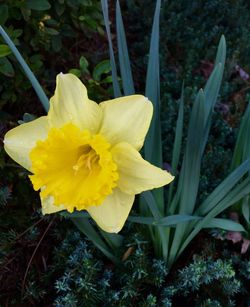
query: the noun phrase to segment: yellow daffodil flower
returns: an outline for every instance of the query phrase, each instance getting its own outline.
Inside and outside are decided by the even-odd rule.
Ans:
[[[4,146],[7,153],[18,163],[31,172],[30,178],[35,190],[40,190],[40,194],[43,214],[48,214],[63,210],[71,211],[76,210],[87,210],[91,216],[104,231],[111,232],[119,232],[123,226],[131,209],[136,194],[168,184],[174,179],[169,173],[152,165],[143,159],[139,152],[142,146],[151,121],[153,110],[152,103],[142,95],[134,95],[106,101],[98,104],[88,98],[86,88],[77,77],[71,74],[58,74],[55,95],[50,99],[50,109],[47,116],[43,116],[33,121],[21,125],[11,130],[5,135]]]

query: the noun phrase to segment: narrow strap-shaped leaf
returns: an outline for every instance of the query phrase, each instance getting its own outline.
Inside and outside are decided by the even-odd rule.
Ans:
[[[183,130],[184,107],[184,84],[183,82],[181,96],[179,107],[177,122],[176,127],[174,144],[173,149],[172,157],[172,161],[171,165],[173,174],[176,175],[177,171],[177,168],[179,161],[181,151],[181,147]],[[168,197],[168,207],[169,207],[172,200],[173,189],[174,187],[175,181],[174,181],[170,184],[169,188]]]
[[[156,221],[155,218],[151,217],[139,216],[129,216],[127,220],[130,222],[135,223],[147,225],[153,226],[156,225]]]
[[[187,222],[194,220],[200,219],[200,217],[188,215],[176,214],[178,215],[172,215],[164,217],[157,221],[157,225],[168,226],[175,226],[175,225]]]
[[[79,230],[85,234],[93,243],[97,248],[101,250],[103,254],[107,256],[109,259],[115,263],[120,263],[119,259],[113,255],[113,254],[106,244],[102,239],[98,233],[86,218],[83,219],[78,217],[72,217],[71,219],[73,223],[77,226]]]
[[[147,191],[142,193],[142,196],[147,204],[156,222],[162,217],[161,213],[157,206],[157,204],[153,195],[150,191]],[[154,242],[158,245],[162,246],[162,254],[164,259],[167,259],[168,255],[168,240],[166,232],[162,226],[158,226],[157,229],[158,229],[160,242]]]
[[[173,174],[176,175],[177,168],[179,161],[180,156],[182,139],[183,132],[183,128],[184,108],[184,84],[183,82],[182,88],[180,101],[178,114],[176,126],[175,137],[173,150],[172,157],[172,161],[171,165]]]
[[[180,174],[178,180],[178,184],[177,189],[171,201],[170,205],[167,209],[167,213],[171,215],[175,213],[178,213],[179,202],[180,202],[182,192],[183,188],[183,179],[184,175],[183,173],[184,163],[182,163]]]
[[[216,103],[220,87],[223,74],[222,66],[221,63],[220,63],[215,66],[215,67],[206,84],[204,91],[206,104],[205,107],[205,125],[203,141],[202,152],[203,154],[206,145],[211,126],[212,114],[215,103]]]
[[[142,196],[145,200],[152,214],[156,220],[158,220],[162,218],[162,215],[158,208],[153,195],[150,191],[146,191],[142,193]]]
[[[205,123],[205,129],[204,134],[203,147],[202,152],[204,151],[207,141],[207,140],[211,125],[212,113],[217,100],[223,76],[224,69],[226,57],[226,44],[225,37],[222,35],[218,46],[214,69],[205,85],[204,92],[206,104],[205,107],[206,116]]]
[[[250,153],[250,147],[249,136],[248,138],[250,131],[250,103],[249,103],[244,115],[242,119],[241,118],[240,128],[237,137],[236,146],[235,144],[234,152],[231,164],[231,169],[234,170],[239,164],[243,162],[244,159],[248,158],[248,154]]]
[[[224,69],[226,58],[226,42],[225,37],[223,34],[220,39],[220,41],[218,47],[216,56],[215,65],[218,65],[216,64],[220,63],[222,64],[222,68]]]
[[[194,216],[182,215],[175,215],[171,216],[165,217],[156,222],[154,218],[146,217],[134,216],[130,216],[128,220],[131,222],[142,224],[157,226],[174,227],[178,224],[191,221],[194,220],[198,221],[198,220],[202,221],[203,217]],[[246,231],[242,225],[238,223],[228,219],[218,218],[213,218],[204,225],[203,228],[218,228],[230,231]]]
[[[161,133],[160,110],[160,91],[159,68],[159,27],[160,15],[161,1],[157,0],[152,29],[150,47],[148,65],[147,70],[146,85],[145,94],[153,104],[154,108],[154,112],[153,117],[150,128],[147,135],[144,148],[145,152],[145,158],[152,163],[157,166],[162,167],[162,150]]]
[[[121,246],[123,241],[123,236],[119,234],[113,233],[108,233],[100,229],[100,232],[103,237],[110,247],[114,250],[115,250]]]
[[[203,228],[218,228],[229,231],[233,231],[246,232],[246,231],[242,225],[241,224],[228,219],[218,218],[213,218],[206,224],[205,224]]]
[[[224,68],[226,57],[226,44],[225,37],[222,35],[218,46],[216,58],[215,62],[215,66],[214,70],[210,76],[208,80],[204,89],[204,93],[206,100],[206,112],[207,116],[214,107],[216,103],[223,75]],[[218,65],[221,67],[220,72],[216,79],[216,83],[214,80],[214,74],[213,74]]]
[[[153,116],[149,130],[145,141],[144,148],[144,152],[146,160],[159,167],[162,168],[163,163],[162,160],[162,142],[161,129],[160,106],[160,96],[159,57],[159,26],[160,16],[161,0],[157,0],[156,5],[153,22],[150,45],[149,58],[148,62],[147,71],[145,94],[153,104],[154,108]],[[154,196],[159,208],[160,212],[164,215],[165,211],[163,188],[160,188],[153,191]]]
[[[214,190],[203,202],[198,208],[195,213],[197,215],[203,216],[212,210],[229,192],[243,177],[250,169],[250,159],[249,159],[244,162],[221,182]]]
[[[131,95],[135,93],[134,86],[133,77],[132,77],[130,61],[129,56],[126,39],[124,27],[121,12],[119,1],[120,0],[117,0],[116,5],[116,26],[117,36],[118,50],[120,69],[122,79],[124,94],[127,95]]]
[[[99,228],[99,230],[103,237],[112,249],[114,250],[118,247],[121,246],[123,240],[123,236],[119,234],[108,233],[104,231]],[[70,213],[66,211],[62,211],[61,213],[60,211],[60,215],[67,218],[75,218],[86,219],[91,218],[91,217],[88,212],[84,211],[76,211],[72,213]]]
[[[202,90],[200,90],[197,96],[193,106],[190,118],[185,154],[183,163],[180,175],[177,189],[177,193],[180,193],[180,200],[179,204],[178,213],[183,214],[192,215],[195,206],[198,190],[200,178],[201,156],[202,140],[204,128],[205,108],[205,103],[204,94]],[[169,255],[170,259],[174,259],[179,249],[187,230],[188,226],[187,224],[179,224],[176,228],[170,250]]]
[[[24,71],[27,77],[31,83],[37,95],[45,110],[48,111],[49,109],[49,101],[41,86],[25,61],[16,47],[8,35],[2,27],[1,25],[0,28],[0,33],[4,40],[11,50],[19,63]]]
[[[183,174],[183,180],[181,196],[180,205],[180,210],[179,208],[181,214],[192,214],[194,208],[197,195],[200,177],[201,157],[201,150],[203,135],[204,128],[205,108],[205,99],[204,94],[202,90],[200,90],[196,98],[192,111],[189,124],[188,131],[187,141],[184,160],[184,166],[182,170]]]
[[[137,216],[130,216],[128,219],[128,221],[136,223],[150,225],[155,226],[174,227],[178,224],[194,220],[198,220],[202,218],[201,217],[185,215],[170,215],[172,216],[168,216],[158,219],[160,220],[156,220],[156,219],[151,217]]]
[[[216,216],[234,204],[250,193],[250,181],[248,178],[238,185],[224,197],[224,199],[219,202],[216,207],[215,207],[199,222],[197,224],[181,245],[177,255],[176,257],[169,260],[171,265],[183,251],[186,247],[193,239],[199,232],[201,229],[206,227],[215,216]]]
[[[250,223],[250,198],[248,194],[242,201],[242,213],[245,219],[248,224]]]
[[[116,97],[120,97],[121,95],[121,93],[118,80],[114,53],[113,48],[111,35],[110,28],[109,16],[108,9],[108,1],[106,0],[101,0],[102,9],[103,13],[105,26],[108,40],[110,57],[112,73],[113,86],[114,92],[114,96]]]

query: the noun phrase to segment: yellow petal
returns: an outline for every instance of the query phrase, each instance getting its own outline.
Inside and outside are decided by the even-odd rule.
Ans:
[[[87,92],[86,88],[78,78],[72,74],[64,74],[60,73],[57,77],[56,82],[56,88],[54,96],[50,99],[50,109],[48,114],[50,125],[54,127],[60,127],[70,122],[76,125],[83,130],[83,129],[87,129],[91,131],[91,133],[96,133],[99,128],[101,122],[102,114],[101,108],[94,102],[88,99]]]
[[[23,124],[14,128],[7,132],[4,138],[4,146],[5,150],[11,158],[28,170],[30,170],[31,166],[31,161],[29,155],[30,152],[33,148],[38,140],[42,140],[46,138],[48,133],[48,123],[47,118],[48,117],[44,116],[28,123]]]
[[[153,112],[153,107],[151,102],[145,97],[141,95],[132,95],[103,102],[100,105],[103,110],[103,119],[101,128],[100,133],[105,136],[108,141],[113,145],[114,145],[120,142],[126,142],[130,144],[134,147],[139,150],[143,145],[146,134],[149,128]]]
[[[107,232],[114,233],[118,233],[122,228],[128,216],[134,201],[134,195],[129,195],[116,188],[111,195],[107,196],[102,205],[89,207],[87,210],[91,216],[93,218],[100,228]]]
[[[41,198],[42,211],[43,215],[48,214],[49,214],[64,210],[67,209],[62,205],[58,206],[54,205],[54,198],[51,196],[49,196],[45,198]]]
[[[133,148],[130,144],[124,143],[120,143],[115,146],[112,150],[113,161],[117,164],[119,177],[117,184],[120,189],[125,193],[132,194],[137,194],[142,192],[148,190],[160,187],[165,185],[171,182],[174,178],[171,174],[151,164],[142,158],[138,151]]]

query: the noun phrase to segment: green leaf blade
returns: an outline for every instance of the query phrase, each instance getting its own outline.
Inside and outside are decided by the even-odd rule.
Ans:
[[[146,83],[145,94],[153,104],[154,108],[154,112],[153,117],[150,128],[147,135],[144,147],[145,153],[145,158],[152,163],[157,166],[162,167],[162,142],[161,135],[160,112],[160,91],[159,68],[159,27],[160,15],[161,1],[157,0],[156,5],[153,23],[151,38],[149,56],[147,71]]]
[[[117,74],[116,64],[115,59],[113,47],[111,35],[109,18],[108,9],[108,1],[106,0],[101,0],[101,2],[103,14],[105,26],[108,40],[110,57],[112,73],[113,84],[114,96],[116,97],[120,97],[121,95]]]
[[[135,93],[134,84],[131,69],[130,61],[129,56],[126,39],[124,27],[121,12],[119,0],[117,0],[116,5],[116,27],[117,33],[118,51],[120,67],[123,85],[124,94],[127,95],[131,95]]]

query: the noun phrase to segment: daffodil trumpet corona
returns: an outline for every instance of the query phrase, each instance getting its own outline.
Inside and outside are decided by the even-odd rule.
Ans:
[[[142,95],[132,95],[102,102],[98,104],[88,98],[86,88],[78,78],[72,74],[61,74],[57,75],[55,94],[50,100],[50,108],[48,114],[30,122],[21,125],[7,132],[4,139],[4,147],[9,156],[33,174],[29,176],[35,190],[40,190],[41,205],[43,214],[49,214],[64,210],[71,212],[75,210],[86,210],[96,222],[100,228],[107,232],[116,233],[120,231],[126,220],[133,204],[135,196],[143,191],[161,187],[171,182],[174,178],[170,173],[152,165],[143,159],[139,152],[143,145],[152,118],[153,110],[152,103]]]

